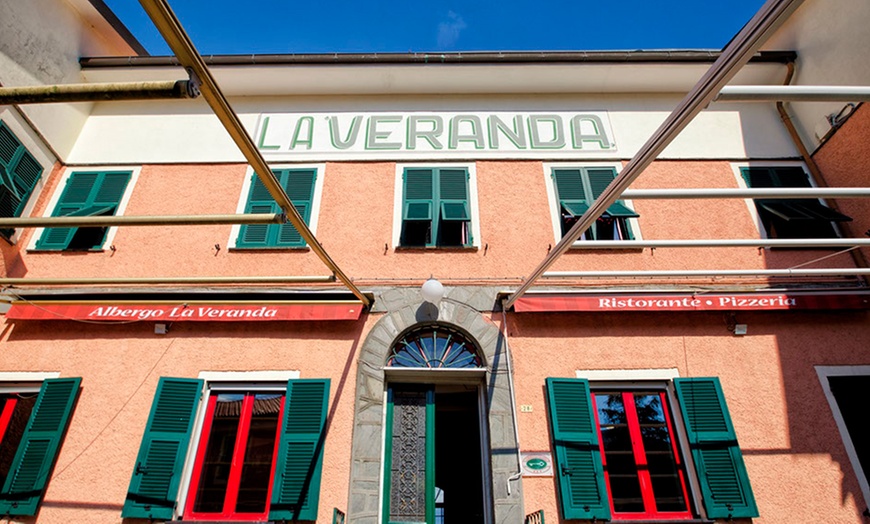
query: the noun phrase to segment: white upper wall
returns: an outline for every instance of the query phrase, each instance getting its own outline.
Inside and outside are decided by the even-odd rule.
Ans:
[[[867,26],[870,21],[870,3],[866,0],[807,0],[767,42],[763,49],[770,50],[793,50],[797,52],[796,75],[792,83],[803,85],[851,85],[870,86],[870,62],[867,58],[867,51],[870,47],[870,31]],[[799,102],[790,104],[789,112],[795,121],[805,143],[811,150],[818,146],[821,138],[831,129],[826,115],[837,114],[844,107],[845,103]]]
[[[135,50],[119,35],[88,0],[0,0],[0,83],[4,86],[30,86],[83,82],[78,59],[82,56],[126,56],[136,54]],[[28,104],[19,108],[62,159],[68,155],[90,111],[91,104]]]

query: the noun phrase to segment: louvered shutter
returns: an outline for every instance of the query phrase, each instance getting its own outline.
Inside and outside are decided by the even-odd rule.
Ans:
[[[594,519],[608,520],[612,517],[606,489],[589,385],[588,380],[578,379],[546,378],[551,433],[554,445],[556,468],[555,474],[559,482],[562,515],[564,519]]]
[[[408,221],[431,221],[433,217],[434,184],[433,186],[434,171],[431,169],[407,169],[404,174],[404,193],[403,220]]]
[[[592,200],[597,200],[609,184],[613,181],[616,176],[616,170],[612,168],[588,168],[586,171],[592,194]],[[607,208],[607,214],[615,218],[625,218],[638,217],[639,215],[620,201],[618,200]]]
[[[265,186],[256,174],[253,174],[248,200],[245,209],[245,213],[261,214],[275,213],[279,212],[279,207]],[[269,224],[241,225],[236,247],[268,247],[269,243]]]
[[[316,170],[312,169],[299,170],[293,169],[283,172],[281,180],[287,194],[306,224],[309,224],[316,174]],[[271,227],[278,227],[278,233],[276,241],[278,246],[301,247],[307,245],[301,235],[293,224],[288,223]]]
[[[581,171],[578,169],[555,169],[553,172],[553,177],[560,206],[562,208],[573,216],[578,217],[588,210],[589,205],[584,188]]]
[[[0,121],[0,217],[19,217],[43,171],[42,167],[7,127]],[[11,236],[13,229],[5,229],[0,232],[7,236]]]
[[[676,378],[674,382],[694,462],[700,482],[704,505],[708,518],[750,518],[759,516],[746,470],[718,378]]]
[[[52,217],[67,216],[82,216],[111,215],[115,214],[131,177],[131,172],[74,172],[70,176],[56,206],[52,212]],[[67,248],[78,228],[46,228],[36,245],[36,249],[55,250],[62,250]],[[103,239],[99,238],[91,248],[99,248],[102,244]]]
[[[439,193],[440,219],[448,221],[470,221],[470,214],[468,198],[468,174],[466,170],[462,169],[440,169],[438,174],[439,176]]]
[[[44,381],[14,458],[0,496],[0,512],[4,515],[29,516],[35,515],[46,486],[72,412],[82,378],[63,378]]]
[[[269,517],[272,521],[316,520],[318,507],[326,421],[330,383],[329,379],[297,379],[288,381],[278,455],[276,463]]]
[[[203,387],[203,380],[161,377],[156,393],[136,462],[121,517],[144,518],[159,520],[169,520],[173,517],[182,469],[188,450],[196,413]]]

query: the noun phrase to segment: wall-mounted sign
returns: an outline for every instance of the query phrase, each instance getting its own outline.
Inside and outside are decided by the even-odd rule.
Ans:
[[[553,476],[552,461],[551,453],[547,452],[521,452],[522,474],[528,477],[532,476],[541,477]]]
[[[535,295],[528,294],[519,298],[514,305],[516,312],[575,311],[619,312],[641,311],[648,312],[662,311],[755,310],[870,309],[870,293],[828,293],[824,294],[795,292],[793,293],[748,293],[724,294],[720,293],[668,294],[544,294]]]
[[[158,321],[162,322],[191,321],[235,322],[244,321],[338,320],[354,320],[359,318],[363,305],[358,302],[298,302],[274,304],[242,304],[172,303],[119,303],[105,304],[50,302],[14,302],[6,315],[7,319],[24,320],[85,320],[130,322],[135,321]]]
[[[615,153],[616,147],[607,113],[603,111],[572,112],[468,112],[276,113],[261,114],[254,137],[258,148],[267,160],[287,160],[336,158],[355,159],[464,158],[557,158],[561,155]]]

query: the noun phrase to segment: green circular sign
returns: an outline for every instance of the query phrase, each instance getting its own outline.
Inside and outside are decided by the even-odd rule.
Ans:
[[[547,467],[548,463],[543,458],[535,458],[529,459],[526,463],[527,467],[534,470],[541,470]]]

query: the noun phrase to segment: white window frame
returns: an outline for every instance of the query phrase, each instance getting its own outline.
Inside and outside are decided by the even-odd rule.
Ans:
[[[823,391],[830,407],[854,473],[857,479],[865,501],[870,501],[870,484],[860,463],[854,444],[833,393],[830,388],[829,377],[853,376],[865,376],[870,377],[870,364],[860,366],[815,366],[816,371]]]
[[[739,188],[742,189],[752,189],[746,183],[741,173],[741,169],[755,167],[800,167],[806,175],[810,185],[814,188],[818,187],[814,179],[810,174],[806,164],[802,161],[786,160],[782,161],[768,160],[763,161],[752,161],[732,162],[731,167]],[[762,222],[755,205],[755,199],[749,198],[744,201],[762,239],[769,239],[767,231]],[[842,233],[835,222],[833,226],[838,237],[842,237]],[[818,198],[819,202],[826,206],[824,199]],[[764,249],[770,249],[769,246]]]
[[[297,164],[280,163],[276,164],[270,164],[270,168],[277,169],[316,169],[314,188],[311,205],[310,216],[308,227],[312,234],[316,236],[325,174],[325,163],[315,163]],[[236,210],[236,214],[244,214],[252,183],[252,178],[255,172],[252,166],[247,166],[244,179]],[[227,244],[229,249],[237,249],[241,251],[258,250],[255,248],[238,248],[237,243],[241,228],[241,224],[233,224]],[[288,249],[305,250],[310,248],[307,244],[303,247],[270,247],[261,249]]]
[[[212,390],[280,391],[286,394],[286,383],[290,380],[300,378],[301,374],[298,370],[281,371],[276,369],[269,371],[204,371],[199,373],[198,378],[204,381],[203,386],[198,404],[197,411],[180,480],[177,502],[174,512],[173,520],[182,516],[186,505],[192,474],[196,460],[197,451],[203,429],[208,403],[208,396]]]
[[[44,381],[48,379],[55,379],[60,377],[60,372],[0,372],[0,393],[39,392]]]
[[[549,207],[554,241],[558,243],[562,238],[562,228],[560,208],[556,192],[555,181],[552,175],[553,169],[590,168],[614,168],[618,177],[623,167],[622,162],[544,162],[543,167],[543,172]],[[633,240],[643,240],[641,232],[637,218],[626,218],[633,235]],[[618,244],[628,239],[614,240],[613,249],[626,249]],[[627,199],[619,199],[631,209],[635,209],[632,201]],[[573,243],[571,247],[582,247],[584,241],[582,237]]]
[[[417,162],[413,163],[396,163],[394,194],[394,205],[392,245],[393,249],[406,247],[400,244],[401,238],[403,210],[403,174],[406,169],[446,168],[463,169],[467,171],[469,176],[468,183],[468,194],[471,219],[470,223],[472,240],[471,246],[461,247],[433,247],[424,249],[465,249],[480,248],[481,244],[476,167],[475,162],[458,162],[454,163],[434,162]]]
[[[116,212],[113,216],[123,216],[141,171],[141,166],[68,166],[64,171],[52,196],[43,212],[42,218],[50,218],[70,177],[74,172],[107,171],[131,172],[131,176],[119,203]],[[100,252],[105,251],[106,247],[112,245],[119,226],[108,227],[102,246],[98,249],[87,250],[93,252]],[[42,236],[45,229],[41,227],[35,229],[27,245],[27,251],[43,251],[36,248],[37,242]]]

